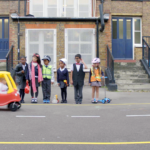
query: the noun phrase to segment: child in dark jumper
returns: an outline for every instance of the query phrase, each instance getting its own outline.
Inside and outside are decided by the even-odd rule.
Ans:
[[[69,74],[67,68],[65,68],[66,62],[67,61],[64,57],[62,60],[61,58],[59,63],[60,67],[57,71],[57,78],[58,86],[60,86],[61,90],[61,95],[62,99],[61,103],[67,103],[67,88],[69,85]]]

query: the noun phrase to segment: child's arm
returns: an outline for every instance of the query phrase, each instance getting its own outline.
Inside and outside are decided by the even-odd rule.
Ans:
[[[84,67],[84,69],[88,69],[88,68],[84,61],[83,60],[82,58],[81,61],[83,63]]]
[[[67,69],[67,84],[69,87],[69,74]]]
[[[20,75],[21,76],[24,72],[24,70],[19,71],[19,65],[17,65],[15,69],[16,75]]]
[[[101,69],[101,73],[102,77],[104,77],[104,73]]]
[[[90,68],[89,77],[89,84],[91,84],[91,70]]]
[[[53,84],[55,80],[54,77],[54,72],[52,67],[51,72],[51,83]]]
[[[58,87],[60,85],[59,80],[59,73],[57,69],[57,79]]]

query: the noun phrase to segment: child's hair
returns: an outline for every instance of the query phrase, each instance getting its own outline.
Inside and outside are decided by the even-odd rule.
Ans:
[[[81,59],[81,54],[77,54],[76,53],[75,58],[78,57]]]
[[[32,57],[37,57],[37,62],[40,66],[41,67],[42,67],[41,62],[40,55],[37,53],[35,53],[35,55],[34,53]]]

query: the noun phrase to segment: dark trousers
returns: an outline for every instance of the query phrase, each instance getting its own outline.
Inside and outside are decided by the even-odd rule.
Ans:
[[[34,97],[35,96],[36,99],[38,96],[39,91],[38,90],[38,85],[36,88],[37,92],[36,92],[34,96],[33,90],[32,85],[31,86],[31,97],[34,98]]]
[[[61,93],[62,101],[66,101],[67,99],[67,87],[63,87],[65,88],[61,88]]]
[[[42,84],[43,98],[43,100],[50,100],[51,94],[51,80],[49,79],[43,79]]]
[[[20,89],[19,93],[20,92],[21,101],[24,101],[24,98],[25,94],[24,89]]]
[[[83,86],[76,85],[75,87],[74,85],[74,97],[76,102],[82,102],[82,98],[83,98],[82,94]]]

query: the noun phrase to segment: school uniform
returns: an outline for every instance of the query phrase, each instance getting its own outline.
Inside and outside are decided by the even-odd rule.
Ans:
[[[53,69],[51,65],[45,66],[47,65],[43,65],[42,67],[42,71],[43,79],[42,84],[43,98],[43,102],[50,102],[51,92],[51,82],[54,82],[54,74]]]
[[[67,86],[64,82],[64,80],[67,80],[67,84],[69,85],[69,74],[67,69],[65,68],[61,69],[60,67],[57,71],[57,81],[60,85],[61,92],[62,102],[63,103],[67,103]]]
[[[78,64],[79,63],[74,63],[72,66],[71,71],[73,71],[73,77],[72,77],[74,88],[74,93],[75,93],[74,97],[77,105],[79,102],[81,105],[83,96],[82,94],[82,91],[84,83],[85,73],[83,69],[84,69],[84,65],[80,63]]]
[[[16,82],[18,86],[17,86],[20,93],[21,101],[22,102],[24,102],[24,97],[25,95],[24,90],[26,86],[26,80],[28,80],[28,73],[29,75],[28,70],[28,64],[27,63],[24,65],[20,63],[20,64],[17,65],[15,69],[16,78]],[[24,73],[22,73],[22,70],[24,70]]]

